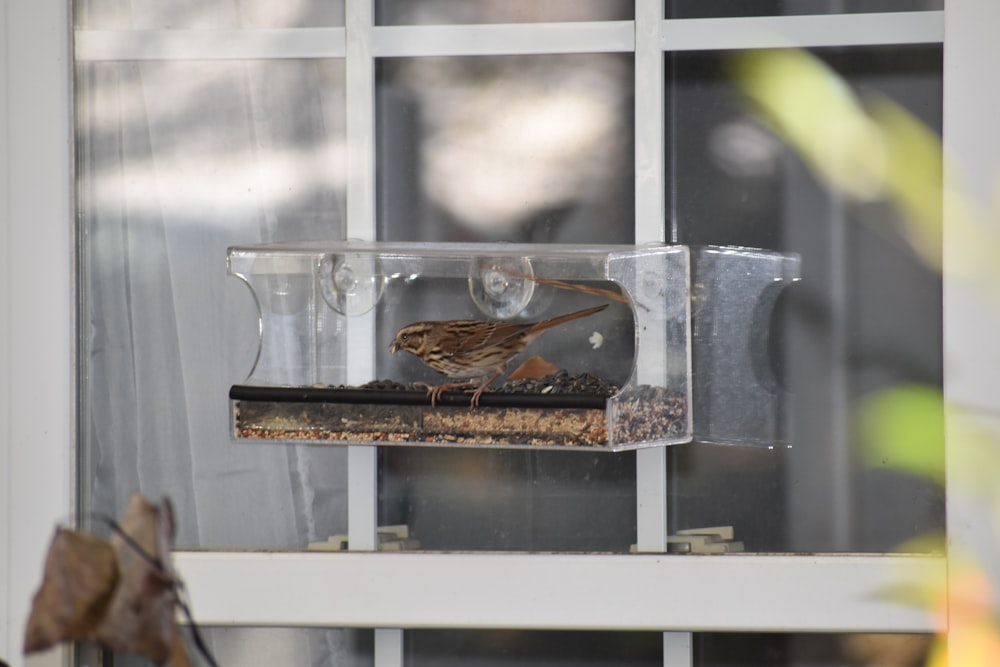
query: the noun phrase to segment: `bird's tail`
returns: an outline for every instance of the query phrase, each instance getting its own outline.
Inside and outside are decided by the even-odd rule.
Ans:
[[[578,311],[577,311],[539,322],[532,326],[529,330],[529,335],[536,335],[546,330],[570,321],[588,316],[604,310],[609,306],[607,304]]]

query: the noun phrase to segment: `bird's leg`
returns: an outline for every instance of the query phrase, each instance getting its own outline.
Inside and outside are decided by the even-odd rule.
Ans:
[[[473,390],[465,390],[472,393],[472,398],[470,404],[470,409],[473,408],[478,407],[480,397],[486,388],[493,382],[502,375],[505,369],[501,369],[483,383]],[[470,382],[469,384],[474,384]]]
[[[425,388],[431,400],[431,407],[435,406],[442,393],[456,389],[468,387],[475,384],[475,381],[470,380],[465,382],[457,383],[447,383],[436,386],[421,382],[415,383],[415,385]]]

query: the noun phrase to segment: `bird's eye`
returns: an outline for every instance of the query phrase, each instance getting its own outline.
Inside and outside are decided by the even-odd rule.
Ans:
[[[400,337],[403,342],[404,340],[404,342],[408,340],[408,334],[404,333],[400,335]]]

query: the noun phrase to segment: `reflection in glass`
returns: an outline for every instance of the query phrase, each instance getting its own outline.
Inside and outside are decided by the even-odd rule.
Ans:
[[[414,667],[490,666],[547,667],[558,663],[598,667],[615,665],[659,667],[664,664],[662,655],[663,635],[654,632],[420,631],[413,631],[406,634],[406,662]],[[926,635],[884,634],[851,634],[695,633],[692,639],[693,665],[697,667],[742,667],[746,666],[787,667],[821,666],[832,667],[906,666],[924,664],[931,638]]]
[[[630,56],[619,54],[387,59],[378,63],[377,82],[380,240],[402,241],[509,241],[594,243],[631,242],[633,225],[633,153],[631,132],[633,73]]]
[[[590,667],[662,667],[663,634],[658,632],[536,631],[507,630],[416,630],[404,632],[403,663],[414,667],[549,667],[569,664]],[[910,634],[758,633],[711,633],[692,634],[692,664],[696,667],[743,667],[747,665],[774,667],[905,667],[925,664],[933,637],[929,635]],[[298,667],[365,667],[374,664],[373,634],[371,630],[270,627],[212,627],[201,629],[207,645],[218,664],[245,667],[271,667],[275,665],[294,665]],[[115,655],[111,663],[118,667],[145,667],[149,662],[131,656]],[[91,646],[83,646],[86,655]]]
[[[794,394],[792,448],[782,450],[750,449],[694,444],[670,448],[670,506],[672,531],[730,525],[747,551],[889,551],[911,538],[944,529],[943,491],[927,481],[911,478],[889,468],[866,469],[854,452],[851,405],[869,392],[901,382],[941,383],[941,289],[939,277],[920,263],[901,238],[867,223],[869,217],[888,215],[877,203],[860,209],[822,190],[801,160],[749,112],[729,78],[722,53],[667,54],[668,224],[683,243],[748,245],[801,254],[804,280],[780,299],[773,323],[772,364],[780,382]],[[486,58],[387,61],[380,69],[380,237],[386,240],[557,240],[580,243],[618,241],[634,224],[626,210],[597,218],[599,225],[552,225],[528,187],[502,190],[547,159],[546,153],[528,153],[504,166],[501,159],[533,143],[498,139],[494,128],[512,128],[518,101],[489,93],[504,80]],[[426,549],[496,549],[625,550],[634,540],[634,459],[537,453],[396,451],[382,453],[382,523],[409,523]],[[891,96],[939,131],[941,120],[941,49],[935,46],[827,49],[819,51],[861,94]],[[460,295],[429,284],[426,290],[382,313],[380,327],[445,316]],[[563,77],[544,78],[525,63],[508,71],[557,84]],[[618,172],[611,168],[609,180],[586,191],[616,188]],[[587,220],[588,207],[578,204],[572,221]],[[544,195],[560,191],[554,186],[538,190]]]
[[[925,11],[943,10],[944,0],[730,0],[666,0],[666,17],[680,19],[691,18],[732,17],[821,14],[834,14]]]
[[[168,493],[178,513],[178,547],[300,547],[346,529],[346,454],[339,450],[315,451],[305,447],[242,447],[230,441],[227,390],[251,371],[257,349],[258,315],[248,289],[225,273],[226,247],[239,243],[343,236],[345,164],[343,63],[339,61],[248,62],[96,63],[79,66],[77,82],[78,204],[81,243],[80,334],[83,510],[118,515],[133,491],[155,498]]]
[[[76,24],[78,28],[107,30],[118,29],[214,29],[320,27],[344,25],[344,2],[320,0],[285,0],[278,2],[267,0],[240,0],[236,2],[224,2],[219,0],[131,0],[126,3],[115,0],[80,0],[74,3]]]
[[[633,70],[630,56],[615,54],[397,59],[377,63],[379,239],[389,241],[517,241],[587,243],[631,243],[634,231],[632,113]],[[635,539],[635,455],[608,456],[561,452],[404,450],[380,451],[380,524],[408,523],[424,549],[627,551]],[[440,282],[408,287],[406,299],[382,305],[378,330],[390,332],[411,321],[478,316],[464,283],[453,287]],[[574,293],[537,288],[528,309],[568,311],[594,304]],[[558,335],[535,343],[543,356],[560,344]],[[633,347],[623,344],[616,361],[629,363]],[[600,356],[608,360],[617,345],[613,340]]]
[[[258,667],[288,666],[293,667],[371,667],[374,663],[373,632],[368,630],[329,628],[244,627],[208,627],[200,629],[208,649],[219,666]],[[115,654],[112,659],[101,663],[82,662],[77,664],[102,664],[117,667],[148,667],[150,661],[129,655]],[[189,650],[196,665],[204,664],[188,641]]]
[[[104,63],[81,65],[78,75],[78,205],[81,223],[81,338],[84,508],[117,515],[130,493],[171,494],[179,512],[179,546],[300,548],[346,530],[346,452],[336,448],[234,445],[228,435],[227,389],[250,371],[256,344],[256,310],[245,288],[224,274],[225,247],[262,241],[343,238],[345,180],[342,62],[275,61],[264,63]],[[670,450],[672,530],[731,525],[747,551],[884,551],[945,524],[941,489],[888,468],[863,469],[852,452],[851,405],[868,392],[908,380],[941,384],[940,279],[917,262],[900,237],[865,222],[887,213],[876,203],[857,208],[821,189],[804,164],[742,105],[719,53],[682,53],[667,56],[668,221],[675,238],[687,244],[741,244],[802,254],[803,282],[779,303],[774,366],[795,395],[793,448],[779,451],[687,444]],[[631,57],[615,54],[397,59],[378,62],[377,145],[379,238],[394,241],[546,241],[576,243],[631,243],[634,227]],[[380,524],[407,524],[424,549],[454,549],[626,551],[635,540],[635,456],[518,451],[457,452],[425,449],[380,452]],[[940,129],[941,48],[934,46],[822,50],[818,52],[860,93],[887,95]],[[454,312],[457,297],[469,300],[465,282],[451,287],[429,282],[377,311],[378,333],[391,332],[407,322],[476,314]],[[564,293],[538,289],[539,307],[585,308]],[[626,362],[631,349],[625,344],[615,351]]]
[[[566,22],[628,20],[634,17],[634,3],[630,0],[514,0],[469,2],[464,0],[375,0],[376,24],[388,25],[485,24],[499,24],[537,22]]]
[[[820,187],[805,164],[747,108],[729,77],[724,53],[679,53],[667,55],[669,107],[668,150],[673,168],[667,202],[680,241],[694,245],[720,243],[764,247],[801,254],[802,281],[788,290],[779,303],[775,346],[784,383],[792,393],[792,448],[784,451],[734,450],[700,445],[673,448],[671,511],[675,528],[731,523],[749,551],[888,551],[915,537],[944,530],[944,492],[931,482],[902,474],[887,465],[868,469],[857,454],[853,406],[868,393],[910,381],[942,386],[941,277],[921,262],[903,237],[889,207],[876,199],[858,206]],[[816,50],[864,101],[886,96],[909,110],[936,132],[941,130],[941,47],[909,46]]]
[[[517,631],[429,631],[407,632],[407,658],[412,667],[457,667],[461,665],[499,667],[507,665],[522,667],[543,667],[559,664],[568,664],[592,667],[615,666],[644,667],[662,666],[662,634],[654,632],[575,632]]]

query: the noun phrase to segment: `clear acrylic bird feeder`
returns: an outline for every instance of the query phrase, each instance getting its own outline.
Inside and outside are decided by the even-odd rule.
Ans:
[[[685,246],[611,246],[475,244],[401,244],[370,242],[319,242],[232,247],[228,253],[229,272],[251,287],[259,312],[259,348],[250,374],[230,389],[233,436],[239,440],[349,444],[567,449],[614,451],[689,442],[695,434],[692,376],[692,252]],[[476,320],[533,322],[604,304],[606,310],[550,329],[509,364],[508,373],[489,386],[473,409],[468,392],[446,392],[432,407],[426,387],[450,381],[407,353],[390,354],[389,346],[398,328],[416,321]],[[764,279],[738,281],[748,291],[763,291],[762,284],[796,278],[786,264],[765,261],[782,255],[745,250],[740,275],[751,265],[764,267]],[[718,421],[715,441],[727,442],[732,430]],[[773,442],[784,434],[757,434]],[[528,374],[514,381],[505,377],[513,372]],[[731,328],[733,324],[718,316],[715,323]]]

